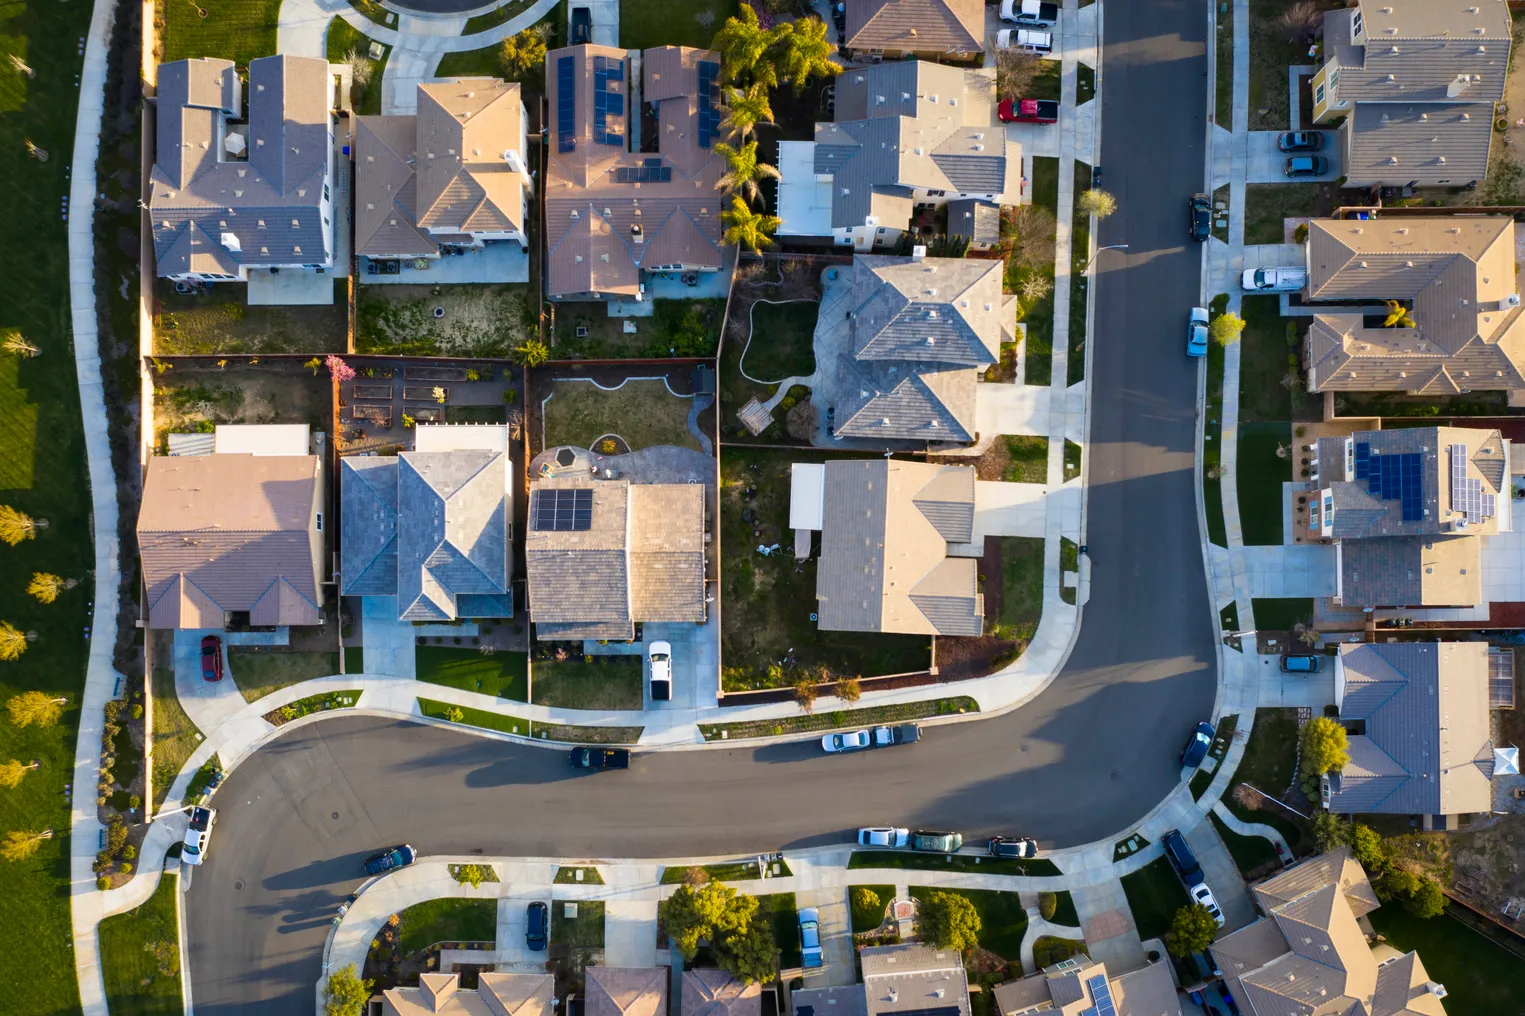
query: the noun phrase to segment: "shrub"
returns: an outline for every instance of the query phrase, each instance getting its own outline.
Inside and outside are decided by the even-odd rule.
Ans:
[[[1041,892],[1039,895],[1039,907],[1041,916],[1047,921],[1052,920],[1057,911],[1058,901],[1057,894],[1052,892]]]
[[[136,848],[130,844],[123,847],[121,856],[127,860],[131,860],[135,858],[136,854]]]
[[[131,713],[131,718],[135,720],[141,720],[144,714],[144,710],[142,706],[136,704],[132,706]]]
[[[955,949],[961,952],[978,947],[978,937],[982,927],[979,914],[967,897],[953,893],[938,891],[929,895],[918,907],[918,924],[922,938],[936,949]]]
[[[1295,227],[1294,234],[1294,242],[1298,244],[1306,243],[1309,231],[1308,223],[1301,223]]]
[[[101,875],[96,882],[96,886],[98,890],[104,891],[110,889],[110,880],[106,875]]]
[[[850,897],[853,925],[867,927],[877,927],[883,920],[885,903],[876,891],[864,886],[858,886],[851,890]]]
[[[451,706],[445,711],[444,716],[449,722],[456,723],[461,723],[464,719],[464,713],[459,707]]]

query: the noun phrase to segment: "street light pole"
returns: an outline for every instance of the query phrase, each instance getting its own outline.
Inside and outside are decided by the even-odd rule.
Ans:
[[[1079,274],[1084,275],[1102,251],[1113,249],[1127,249],[1129,244],[1117,244],[1100,247],[1096,251],[1080,270]]]

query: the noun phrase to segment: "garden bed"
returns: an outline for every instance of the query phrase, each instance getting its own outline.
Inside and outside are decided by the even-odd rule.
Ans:
[[[1047,858],[1019,860],[964,854],[944,855],[902,850],[856,850],[851,854],[848,869],[886,869],[941,870],[968,873],[1038,877],[1056,876],[1062,874],[1056,864]]]
[[[264,720],[278,727],[308,715],[321,712],[352,707],[360,696],[360,689],[351,689],[310,696],[280,707],[263,715]]]
[[[709,724],[700,724],[700,731],[706,741],[734,740],[854,727],[902,722],[939,716],[978,712],[978,705],[971,697],[955,697],[850,710],[838,710],[765,720]]]

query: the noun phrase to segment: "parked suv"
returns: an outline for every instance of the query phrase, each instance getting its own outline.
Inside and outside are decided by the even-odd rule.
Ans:
[[[200,866],[204,861],[211,831],[216,819],[216,810],[200,806],[189,809],[189,823],[182,847],[181,860],[187,864]]]
[[[1280,671],[1288,673],[1316,673],[1320,670],[1321,658],[1316,655],[1293,655],[1282,657],[1280,661]]]
[[[1035,857],[1037,853],[1037,845],[1035,840],[1030,838],[1006,837],[997,837],[991,839],[988,844],[988,848],[991,855],[996,857],[1022,859]]]
[[[534,901],[528,905],[526,919],[526,947],[532,951],[544,951],[547,947],[548,915],[548,905],[541,901]]]
[[[1177,830],[1171,830],[1164,835],[1162,842],[1164,853],[1184,884],[1189,888],[1205,882],[1201,866],[1181,833]]]
[[[1212,207],[1210,198],[1204,193],[1198,193],[1193,195],[1189,201],[1189,224],[1190,236],[1194,241],[1205,242],[1211,234]]]
[[[957,852],[963,844],[961,833],[951,832],[917,830],[910,834],[910,846],[913,850],[930,852],[947,853]]]

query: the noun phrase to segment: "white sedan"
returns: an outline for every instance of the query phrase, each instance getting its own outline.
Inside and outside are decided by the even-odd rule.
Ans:
[[[1210,889],[1204,882],[1190,889],[1190,893],[1194,902],[1205,907],[1214,919],[1220,928],[1226,924],[1220,908]]]
[[[836,753],[847,752],[867,748],[870,744],[870,735],[867,729],[857,731],[829,734],[824,736],[821,743],[824,750],[829,753]]]
[[[863,846],[878,847],[905,847],[909,840],[909,830],[905,828],[881,827],[860,828],[858,835],[858,843]]]

